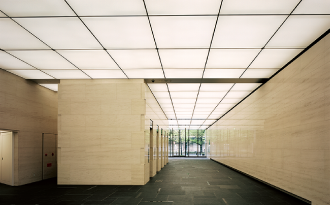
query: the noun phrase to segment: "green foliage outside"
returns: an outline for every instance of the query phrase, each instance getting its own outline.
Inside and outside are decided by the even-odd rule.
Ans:
[[[203,144],[203,143],[205,140],[205,135],[204,137],[205,131],[206,130],[187,130],[186,136],[186,140],[188,143],[188,136],[190,136],[189,143],[195,143],[199,145]],[[173,135],[173,140],[175,143],[179,143],[179,139],[178,137],[180,132],[181,139],[181,142],[185,141],[184,140],[185,132],[184,134],[185,130],[173,130],[173,134],[172,136],[172,131],[171,129],[169,133],[170,135],[170,142],[172,138]]]

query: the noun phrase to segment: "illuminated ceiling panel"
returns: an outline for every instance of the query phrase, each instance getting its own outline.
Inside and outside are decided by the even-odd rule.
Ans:
[[[48,75],[45,73],[41,71],[34,69],[36,70],[7,70],[10,72],[23,78],[28,79],[55,79],[52,76]]]
[[[204,69],[164,69],[165,75],[168,78],[201,78]]]
[[[159,103],[169,119],[176,119],[172,122],[182,128],[205,128],[225,113],[261,84],[257,83],[241,83],[240,80],[254,81],[248,78],[269,78],[326,31],[330,26],[330,4],[328,0],[232,0],[228,1],[214,0],[147,0],[143,1],[133,0],[93,0],[44,1],[40,0],[3,0],[0,4],[0,9],[14,19],[12,20],[0,12],[0,67],[26,79],[114,79],[139,78],[161,80],[165,83],[150,83],[149,87],[157,99],[149,106],[154,107]],[[181,83],[170,83],[169,78],[183,79]],[[162,123],[167,124],[162,110],[155,113],[165,119]],[[48,88],[56,90],[55,85],[49,84]],[[292,16],[285,20],[297,5]],[[217,17],[221,3],[220,17]],[[72,9],[80,16],[81,20],[75,14]]]
[[[303,0],[295,10],[293,13],[294,14],[330,14],[330,1],[328,0]]]
[[[205,69],[204,78],[239,78],[245,70],[246,69]]]
[[[210,44],[214,27],[216,20],[216,16],[170,16],[162,17],[156,16],[158,17],[150,17],[150,19],[157,44],[159,48],[208,48]]]
[[[93,33],[106,49],[120,49],[127,48],[125,49],[140,48],[155,48],[155,45],[149,24],[148,19],[145,15],[141,17],[113,17],[109,18],[103,17],[95,18],[82,18],[82,19]]]
[[[197,92],[199,88],[200,84],[198,83],[169,83],[168,85],[169,89],[171,92],[176,91],[195,91]]]
[[[35,35],[40,39],[51,47],[55,49],[103,49],[99,44],[86,28],[80,21],[78,18],[73,18],[66,17],[68,18],[15,18],[15,20]]]
[[[222,6],[221,14],[289,14],[299,2],[299,0],[266,0],[268,1],[262,0],[231,0],[229,1],[222,1],[224,2]]]
[[[153,84],[148,84],[149,88],[150,86],[151,91],[155,92],[158,91],[163,91],[167,92],[168,90],[166,84],[161,83],[163,84],[151,83]]]
[[[247,68],[260,51],[260,49],[211,49],[207,65],[206,69],[207,68]]]
[[[118,67],[108,54],[103,50],[59,50],[58,52],[81,69],[118,69]]]
[[[122,69],[133,69],[137,68],[141,69],[152,68],[161,68],[161,67],[158,55],[156,50],[152,49],[153,50],[107,50],[110,54],[119,65]],[[162,78],[165,76],[161,76]]]
[[[158,68],[160,69],[123,69],[126,74],[129,78],[137,78],[141,79],[152,78],[156,79],[158,78],[162,78],[164,77],[162,69]]]
[[[283,15],[279,16],[220,16],[218,21],[218,25],[213,39],[212,48],[262,48],[267,42],[270,38],[275,32],[285,19],[288,16]]]
[[[8,70],[15,69],[21,70],[24,69],[34,69],[33,67],[22,61],[12,56],[11,55],[6,53],[7,52],[0,51],[0,68]]]
[[[146,14],[144,6],[143,1],[131,0],[92,0],[93,1],[87,0],[67,0],[70,5],[74,8],[78,15],[83,16],[94,16],[107,15],[105,16],[114,15],[144,15]]]
[[[176,68],[174,69],[181,68],[204,68],[205,63],[208,51],[207,49],[160,49],[159,51],[162,62],[164,68]]]
[[[330,15],[324,16],[306,15],[308,16],[290,16],[286,22],[285,22],[281,28],[271,40],[265,48],[304,48],[308,46],[312,42],[315,40],[322,34],[330,28]]]
[[[10,51],[9,53],[34,66],[38,68],[39,69],[68,69],[76,69],[76,67],[74,66],[55,52],[51,50],[32,50],[28,51]]]
[[[210,14],[217,15],[219,11],[221,0],[206,0],[208,1],[202,0],[160,0],[154,1],[156,0],[145,0],[149,15],[197,15]]]
[[[257,87],[261,85],[261,83],[236,83],[231,90],[234,91],[252,91],[257,88]]]
[[[235,84],[231,83],[202,83],[200,90],[201,91],[206,91],[204,92],[213,91],[227,91]]]
[[[83,70],[83,72],[84,72],[92,78],[95,79],[100,79],[115,78],[119,78],[126,79],[126,77],[121,70],[117,69],[112,69],[110,70]]]
[[[55,77],[55,78],[62,79],[90,79],[90,77],[89,77],[81,71],[77,69],[75,70],[44,70],[44,72],[45,72]]]
[[[267,78],[271,77],[274,73],[278,71],[278,69],[247,69],[242,76],[242,78]]]
[[[302,51],[302,49],[264,49],[253,62],[249,68],[281,68],[292,59]]]
[[[48,47],[41,42],[41,41],[34,37],[21,27],[13,21],[7,18],[0,18],[0,25],[1,29],[0,36],[0,48],[3,49],[48,49]]]
[[[1,0],[1,4],[0,7],[3,12],[10,16],[14,17],[25,16],[23,17],[30,16],[75,16],[74,12],[70,9],[65,2],[66,1],[60,1],[52,0],[48,1],[42,0],[23,0],[25,1],[17,0]]]

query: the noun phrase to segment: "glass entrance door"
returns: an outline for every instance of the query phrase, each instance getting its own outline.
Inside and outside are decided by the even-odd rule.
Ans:
[[[169,139],[169,156],[178,157],[205,157],[205,141],[204,130],[171,130],[170,135],[171,135]]]

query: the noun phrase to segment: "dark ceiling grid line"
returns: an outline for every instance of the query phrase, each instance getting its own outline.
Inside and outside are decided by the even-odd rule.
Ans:
[[[209,117],[220,104],[223,100],[228,94],[236,84],[237,83],[234,83],[224,96],[222,98],[220,101],[210,113],[206,119],[204,121],[201,126],[203,125],[206,120],[208,120]]]
[[[41,42],[48,47],[53,51],[59,55],[64,59],[75,67],[82,72],[87,76],[92,79],[91,76],[90,76],[74,64],[66,58],[63,56],[58,52],[42,40],[31,32],[16,21],[11,17],[9,16],[1,10],[0,11],[1,12],[9,18],[18,25],[33,36]]]
[[[208,52],[206,58],[203,71],[202,74],[201,80],[198,90],[195,103],[192,114],[190,122],[191,125],[191,121],[193,117],[194,113],[196,107],[199,94],[202,83],[202,82],[204,75],[205,71],[209,56],[213,40],[217,25],[221,9],[222,5],[224,0],[221,0],[219,7],[219,9],[215,24],[211,39],[209,49],[208,47]]]
[[[166,77],[162,62],[159,52],[159,51],[156,40],[154,34],[151,23],[147,8],[145,1],[146,0],[142,0],[144,5],[148,20],[151,31],[155,45],[156,51],[158,55],[159,60],[162,70],[165,80],[166,78]],[[168,92],[171,102],[175,117],[177,121],[178,126],[179,124],[179,123],[177,119],[177,117],[174,106],[170,91],[169,90],[168,84],[166,83],[167,88]],[[156,97],[155,99],[157,100]],[[162,107],[161,109],[163,110]]]
[[[247,70],[252,64],[255,60],[265,48],[267,45],[279,30],[291,15],[294,11],[299,5],[302,1],[303,0],[300,0],[290,13],[285,19],[282,23],[273,34],[268,40],[264,46],[261,49],[256,56],[244,71],[240,76],[239,78],[241,78]],[[225,115],[237,105],[245,99],[246,99],[247,95],[246,97],[230,109],[224,114],[216,121],[210,125],[205,129],[207,129],[220,119]],[[218,105],[214,108],[208,117],[209,117],[218,106],[225,97],[233,87],[235,85],[235,83],[221,100]],[[248,96],[261,86],[261,85],[248,95]],[[203,124],[205,122],[204,120]],[[206,119],[207,121],[207,118]]]
[[[58,51],[102,51],[105,49],[91,49],[85,48],[87,49],[82,48],[76,49],[69,49],[63,48],[61,49],[55,49]],[[162,50],[205,50],[208,48],[159,48]],[[110,48],[112,49],[107,49],[110,50],[154,50],[154,48]],[[236,50],[234,49],[241,50],[245,49],[249,50],[253,50],[259,49],[261,48],[248,48],[244,47],[246,48],[212,48],[212,50]],[[5,49],[8,51],[29,51],[31,50],[36,51],[40,50],[41,51],[47,51],[52,49]],[[270,50],[283,49],[283,48],[264,48],[264,50]],[[296,48],[293,47],[289,48],[284,48],[286,49],[303,49],[301,48]]]
[[[150,84],[146,83],[149,89],[154,97],[156,101],[160,107],[166,118],[168,119],[167,115],[166,114],[162,108],[160,104],[155,96],[153,92],[149,86],[149,85]]]
[[[185,16],[189,17],[190,16],[217,16],[217,14],[149,14],[149,16],[154,17],[168,17]],[[91,18],[110,17],[145,17],[148,15],[80,15],[80,17],[87,18]],[[282,16],[287,15],[289,14],[221,14],[218,16]],[[12,18],[76,18],[76,16],[12,16]],[[321,13],[315,13],[311,14],[292,14],[290,15],[297,16],[319,16],[317,15],[324,16],[329,16],[330,14],[328,13],[323,14]],[[3,18],[9,18],[7,17],[0,17],[0,19]]]
[[[36,69],[37,70],[38,70],[51,77],[55,79],[56,79],[55,77],[51,75],[36,67],[28,63],[12,54],[3,49],[0,49],[0,51],[2,51],[21,61],[26,64]],[[8,70],[5,71],[9,72]],[[27,70],[29,69],[24,69]],[[18,70],[17,68],[16,70]]]
[[[329,29],[325,32],[309,45],[305,48],[297,55],[287,63],[280,69],[271,76],[267,81],[263,83],[250,93],[234,106],[230,109],[218,119],[213,123],[206,128],[207,129],[217,122],[218,121],[232,110],[236,107],[242,102],[256,91],[274,77],[279,73],[293,62],[303,54],[309,50],[311,48],[317,43],[330,33],[330,29]]]
[[[252,64],[260,54],[265,48],[267,45],[276,34],[279,30],[284,24],[291,15],[299,5],[302,1],[303,0],[300,0],[291,12],[285,19],[282,23],[273,34],[266,43],[261,49],[256,56],[244,71],[240,76],[239,78],[241,78],[247,70]]]
[[[103,49],[114,62],[127,78],[129,79],[129,77],[127,75],[115,60],[110,54],[107,50],[103,45],[93,33],[87,26],[81,18],[71,6],[66,0],[64,0],[65,2],[74,13],[76,16],[74,17],[77,17],[90,33],[100,45]]]

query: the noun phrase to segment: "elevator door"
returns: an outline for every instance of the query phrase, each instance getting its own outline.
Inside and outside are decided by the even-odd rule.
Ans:
[[[43,179],[45,179],[52,178],[57,176],[57,151],[56,153],[57,147],[57,135],[53,134],[48,134],[44,133],[42,142],[43,144]]]

